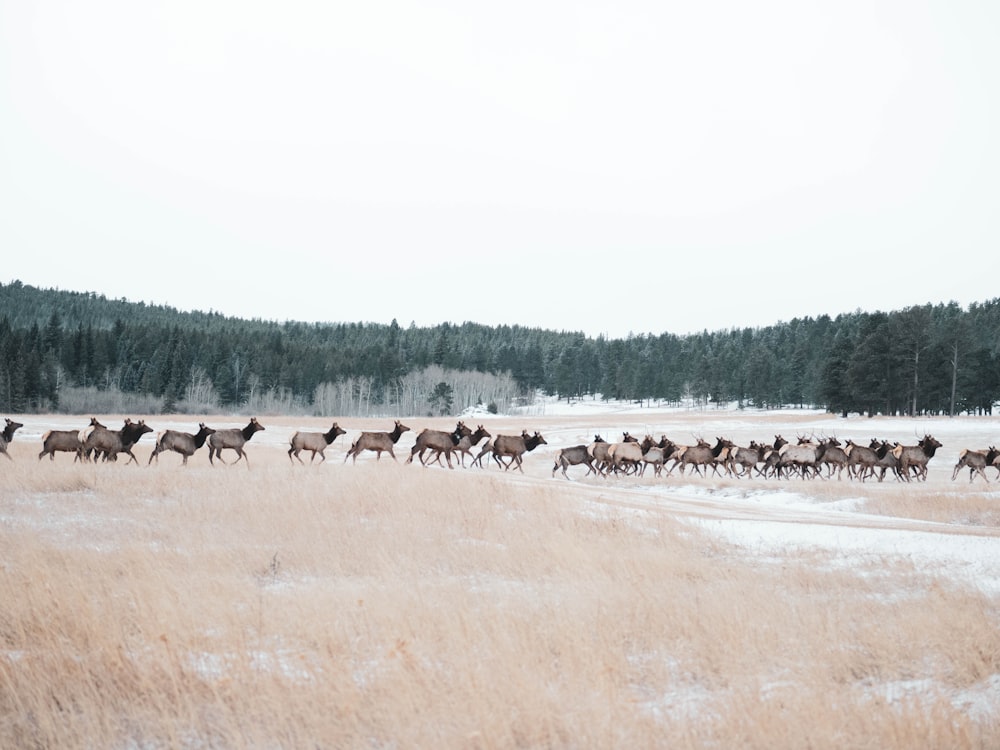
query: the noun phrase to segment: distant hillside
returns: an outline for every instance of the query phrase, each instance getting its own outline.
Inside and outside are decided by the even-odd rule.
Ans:
[[[905,310],[798,319],[761,328],[746,328],[689,335],[640,335],[623,339],[589,338],[580,333],[466,323],[421,328],[356,322],[331,324],[245,320],[208,312],[180,312],[170,307],[110,299],[93,293],[34,288],[16,281],[0,287],[0,411],[15,413],[39,410],[90,411],[275,411],[326,414],[416,414],[456,412],[478,403],[502,410],[514,399],[539,390],[569,398],[598,393],[615,398],[674,402],[686,398],[768,407],[795,405],[821,406],[832,410],[890,413],[945,413],[989,410],[1000,394],[1000,299],[962,308],[954,303],[913,307]]]

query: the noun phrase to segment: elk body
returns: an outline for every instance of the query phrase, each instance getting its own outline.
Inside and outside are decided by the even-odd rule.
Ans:
[[[451,454],[458,444],[462,437],[471,436],[472,432],[463,422],[459,420],[454,431],[448,432],[440,430],[424,429],[419,433],[408,457],[405,463],[411,464],[415,455],[419,458],[422,465],[426,467],[428,465],[424,459],[424,451],[431,450],[436,454],[435,458],[439,461],[441,454],[444,454],[449,470],[454,468],[451,461]]]
[[[248,425],[242,428],[230,428],[217,430],[208,438],[210,464],[214,465],[214,458],[217,457],[221,463],[225,464],[221,454],[224,449],[231,449],[235,451],[238,457],[234,463],[238,463],[240,459],[245,459],[248,467],[250,462],[243,449],[246,442],[250,440],[256,432],[264,430],[264,426],[260,424],[256,417],[252,417]]]
[[[752,478],[752,472],[763,459],[764,451],[768,449],[760,445],[753,439],[747,447],[735,446],[728,456],[727,467],[727,473],[739,477],[747,476],[748,478]],[[740,472],[734,471],[737,464],[742,468]]]
[[[135,423],[126,417],[123,427],[119,430],[112,430],[102,427],[95,427],[89,432],[83,444],[82,449],[84,456],[92,456],[95,461],[100,457],[105,461],[116,461],[118,453],[126,453],[130,457],[128,463],[138,462],[131,449],[143,435],[153,431],[142,419]]]
[[[151,464],[155,458],[158,465],[158,456],[161,452],[170,451],[181,454],[183,458],[182,465],[187,465],[188,458],[204,445],[208,437],[217,431],[208,427],[203,423],[199,423],[199,430],[196,435],[174,430],[164,430],[157,435],[156,444],[149,458],[147,465]]]
[[[784,446],[778,451],[779,455],[777,474],[780,479],[783,474],[788,475],[789,471],[794,469],[799,471],[803,479],[809,478],[810,470],[814,476],[819,474],[818,463],[828,447],[827,442],[813,443],[800,439],[799,443],[795,445],[789,444]]]
[[[568,466],[587,465],[587,477],[591,473],[599,474],[600,473],[594,466],[595,458],[591,449],[594,444],[584,444],[561,449],[556,454],[551,477],[555,477],[557,470],[561,469],[565,478],[569,479],[567,472]],[[599,435],[594,437],[596,443],[604,443],[603,439]]]
[[[607,442],[599,435],[595,435],[595,441],[588,446],[588,451],[593,458],[596,473],[604,477],[610,464],[609,460],[608,451],[611,444]]]
[[[498,463],[502,462],[503,457],[509,457],[509,461],[504,467],[506,471],[514,464],[523,474],[522,461],[523,453],[529,452],[538,446],[546,443],[540,432],[536,431],[534,435],[528,436],[525,430],[521,436],[509,436],[499,435],[493,441],[493,454]]]
[[[863,481],[874,474],[874,470],[878,462],[877,449],[873,439],[873,445],[865,446],[855,443],[851,440],[847,440],[845,444],[845,452],[847,456],[847,466],[849,478],[857,478]]]
[[[849,461],[848,455],[836,438],[831,437],[824,441],[826,445],[824,452],[818,462],[819,465],[826,465],[828,469],[827,478],[832,478],[836,472],[838,480],[842,478],[842,474]]]
[[[929,461],[934,455],[936,451],[942,444],[930,435],[926,435],[914,446],[897,445],[892,451],[899,461],[899,473],[907,481],[911,481],[910,474],[910,469],[914,470],[915,477],[926,482],[927,474],[927,466]]]
[[[675,467],[680,466],[681,475],[684,475],[686,466],[691,465],[698,474],[702,475],[701,468],[715,465],[717,459],[726,447],[731,447],[732,443],[721,438],[717,438],[717,442],[714,447],[702,439],[699,439],[697,445],[691,446],[678,446],[671,457],[675,459],[675,463],[668,473],[668,477]]]
[[[15,422],[8,418],[5,418],[5,428],[0,435],[0,452],[8,458],[8,460],[13,460],[7,452],[8,445],[13,440],[14,434],[19,428],[23,427],[22,423]]]
[[[82,459],[83,442],[89,430],[97,427],[104,428],[105,426],[92,416],[89,426],[81,430],[49,430],[42,435],[43,449],[38,456],[39,460],[47,454],[53,461],[55,452],[73,452],[75,456],[74,461]]]
[[[352,444],[345,458],[345,464],[348,458],[352,458],[352,463],[356,463],[357,456],[362,452],[368,450],[375,451],[379,461],[383,452],[387,452],[394,460],[398,461],[394,453],[393,448],[403,433],[411,429],[404,425],[397,419],[392,432],[363,432]]]
[[[461,437],[458,443],[455,447],[455,451],[461,456],[462,467],[465,467],[464,461],[466,456],[472,457],[471,449],[476,446],[479,442],[485,438],[492,438],[491,434],[481,425],[478,425],[476,430],[470,435]],[[438,462],[440,459],[440,453],[436,458]]]
[[[310,464],[314,461],[317,454],[321,456],[321,464],[325,459],[325,450],[337,437],[347,433],[334,421],[331,428],[327,433],[313,432],[306,432],[298,431],[291,437],[288,455],[291,463],[293,455],[303,466],[304,464],[298,453],[304,450],[311,451]]]
[[[988,484],[989,480],[984,470],[987,466],[991,466],[1000,454],[995,446],[990,446],[986,451],[976,451],[967,449],[963,449],[960,453],[959,459],[954,468],[952,478],[953,482],[962,468],[967,467],[970,469],[969,477],[970,484],[977,475],[981,476]]]

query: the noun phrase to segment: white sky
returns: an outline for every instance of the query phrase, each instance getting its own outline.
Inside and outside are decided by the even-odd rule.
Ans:
[[[1000,297],[998,245],[1000,192],[1000,4],[985,1],[735,2],[348,2],[168,0],[0,0],[0,279],[274,320],[514,323],[613,336],[766,325],[795,317],[953,301],[963,304]]]

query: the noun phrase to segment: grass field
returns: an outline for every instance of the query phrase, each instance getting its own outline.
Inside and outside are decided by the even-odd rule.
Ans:
[[[288,436],[297,429],[326,430],[330,420],[260,418],[268,428],[246,446],[251,466],[210,467],[204,448],[184,467],[173,453],[146,467],[153,440],[148,435],[136,450],[141,466],[74,464],[68,454],[38,462],[39,436],[57,418],[27,417],[4,462],[0,514],[0,746],[49,748],[365,747],[992,748],[1000,746],[1000,583],[929,552],[941,544],[972,545],[972,563],[1000,571],[1000,486],[949,480],[959,447],[978,447],[1000,423],[827,422],[841,434],[947,432],[926,484],[678,478],[585,479],[577,466],[571,482],[550,475],[557,448],[618,431],[765,437],[808,432],[832,419],[819,414],[702,414],[542,414],[487,422],[492,434],[541,430],[549,442],[525,458],[525,473],[403,466],[414,433],[400,439],[400,464],[367,456],[344,465],[344,453],[359,429],[389,429],[392,420],[357,421],[329,450],[323,466],[292,466],[286,454]],[[199,418],[146,417],[151,424],[194,430]],[[773,526],[805,535],[788,544],[764,532]],[[410,427],[452,427],[455,420],[413,419]],[[203,418],[212,426],[239,426],[246,419]],[[59,416],[58,421],[83,426],[87,418]]]

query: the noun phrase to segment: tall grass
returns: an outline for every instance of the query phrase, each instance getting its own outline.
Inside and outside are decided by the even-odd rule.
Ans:
[[[5,488],[0,498],[0,747],[453,747],[986,748],[1000,746],[1000,613],[996,599],[879,559],[848,569],[815,552],[756,559],[654,509],[634,511],[582,500],[571,483],[512,482],[498,473],[425,470],[384,461],[291,468],[282,449],[258,446],[252,470],[164,460],[154,468],[22,461],[4,467]]]

